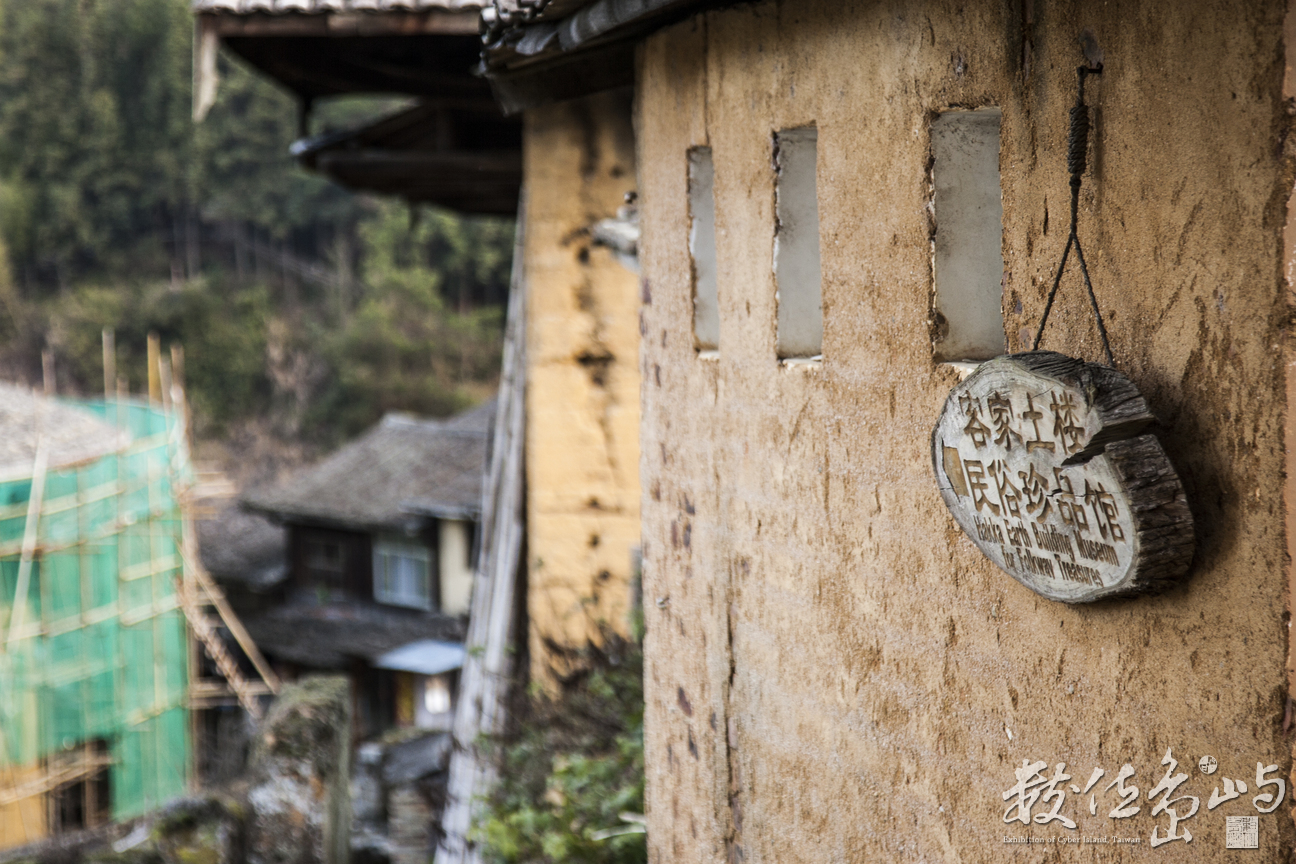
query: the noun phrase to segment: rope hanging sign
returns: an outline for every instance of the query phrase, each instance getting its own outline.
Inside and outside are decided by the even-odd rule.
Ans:
[[[1148,431],[1154,419],[1137,387],[1113,366],[1111,349],[1076,231],[1079,190],[1085,167],[1089,118],[1083,95],[1085,76],[1100,71],[1081,66],[1077,103],[1072,110],[1068,162],[1071,178],[1071,230],[1031,352],[998,357],[983,364],[949,394],[931,438],[934,469],[941,496],[963,530],[990,560],[1018,581],[1049,599],[1072,603],[1162,591],[1185,576],[1193,554],[1194,528],[1183,488],[1158,439]],[[1069,255],[1074,247],[1108,362],[1105,366],[1038,349]]]

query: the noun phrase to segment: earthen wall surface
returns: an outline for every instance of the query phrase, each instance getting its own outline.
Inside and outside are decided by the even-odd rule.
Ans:
[[[801,0],[750,4],[707,13],[651,37],[640,50],[636,114],[642,217],[642,457],[649,845],[652,862],[994,861],[1287,860],[1292,843],[1291,794],[1275,814],[1258,815],[1251,803],[1257,761],[1289,777],[1284,469],[1284,329],[1289,317],[1281,241],[1293,174],[1285,143],[1283,3],[862,3]],[[1002,109],[1003,309],[1009,351],[1028,349],[1069,227],[1065,132],[1086,25],[1105,53],[1105,72],[1088,86],[1096,124],[1078,223],[1119,366],[1144,392],[1193,506],[1199,541],[1190,580],[1164,596],[1072,607],[1042,599],[994,568],[952,521],[936,489],[929,450],[931,429],[957,372],[933,361],[929,124],[935,111],[992,106]],[[825,337],[821,364],[779,365],[775,349],[773,132],[816,124]],[[718,358],[693,350],[686,151],[705,144],[714,153],[720,330]],[[1063,809],[1079,826],[1004,824],[1004,798],[1023,759],[1065,764],[1078,786],[1102,766],[1097,815],[1069,787]],[[1077,272],[1067,276],[1042,346],[1096,361],[1103,355]],[[1191,840],[1150,849],[1150,833],[1170,820],[1151,814],[1167,748],[1188,778],[1177,794],[1199,797]],[[1125,821],[1106,818],[1118,800],[1102,790],[1125,762],[1135,766],[1141,812]],[[1004,837],[1140,837],[1139,845],[1044,850],[1004,844]],[[1245,854],[1224,850],[1225,815],[1260,816],[1260,850]],[[1249,794],[1208,812],[1206,799],[1224,776],[1247,781]],[[1219,773],[1206,777],[1194,766],[1204,754],[1218,759]]]
[[[630,95],[616,91],[531,111],[525,117],[524,159],[526,188],[525,278],[528,292],[527,369],[527,482],[528,624],[532,674],[544,680],[555,662],[545,643],[578,648],[599,636],[602,625],[623,634],[627,631],[633,550],[639,546],[639,389],[638,278],[607,248],[593,244],[590,230],[596,221],[614,216],[636,184]]]

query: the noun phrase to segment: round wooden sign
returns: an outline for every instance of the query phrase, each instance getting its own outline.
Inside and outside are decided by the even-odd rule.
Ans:
[[[934,467],[941,495],[958,523],[988,558],[1021,583],[1049,599],[1072,603],[1161,591],[1185,575],[1193,554],[1194,528],[1183,487],[1156,437],[1143,432],[1153,419],[1139,390],[1119,371],[1052,352],[1037,351],[1000,357],[984,363],[950,393],[931,438]]]

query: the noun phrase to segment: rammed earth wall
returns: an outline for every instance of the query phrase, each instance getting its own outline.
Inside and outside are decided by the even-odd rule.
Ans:
[[[1256,762],[1287,778],[1288,567],[1284,509],[1285,330],[1291,317],[1282,237],[1293,176],[1284,85],[1284,3],[877,3],[804,0],[747,4],[707,13],[650,37],[639,53],[636,129],[643,214],[643,480],[647,683],[648,834],[651,861],[1019,861],[1018,838],[1142,838],[1139,844],[1091,844],[1095,861],[1226,860],[1225,816],[1259,816],[1259,847],[1249,861],[1286,861],[1293,838],[1289,796],[1274,814],[1256,814]],[[1002,110],[1003,323],[1008,350],[1027,349],[1068,231],[1066,128],[1084,26],[1092,27],[1107,65],[1088,87],[1096,121],[1078,223],[1119,366],[1145,394],[1187,490],[1199,534],[1188,583],[1162,596],[1075,607],[1043,600],[993,567],[954,523],[935,488],[929,433],[958,373],[933,360],[930,122],[937,111],[993,106]],[[776,356],[772,139],[777,130],[816,125],[824,348],[821,363],[780,364]],[[718,357],[693,348],[687,151],[701,145],[713,150],[720,332]],[[1077,786],[1102,766],[1096,814],[1068,788],[1062,811],[1079,826],[1005,824],[1005,793],[1023,759],[1066,764]],[[1075,271],[1064,285],[1043,346],[1097,362],[1103,354]],[[1170,821],[1149,799],[1170,748],[1200,809],[1184,826],[1195,838],[1152,850],[1149,835]],[[1106,818],[1118,799],[1102,791],[1129,762],[1142,811],[1127,820]],[[1208,812],[1207,800],[1224,775],[1247,783],[1249,794]],[[1219,773],[1207,777],[1195,765],[1204,754],[1217,758]]]
[[[597,221],[615,216],[636,183],[630,94],[619,91],[532,110],[526,114],[524,129],[525,202],[525,277],[528,291],[527,364],[527,512],[528,630],[533,675],[545,681],[558,658],[551,656],[546,644],[580,648],[605,626],[627,633],[633,551],[639,544],[639,497],[638,462],[639,386],[638,279],[608,249],[594,244],[590,229]]]

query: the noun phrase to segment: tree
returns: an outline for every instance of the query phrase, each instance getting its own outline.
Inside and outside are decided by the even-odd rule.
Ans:
[[[10,376],[38,375],[40,350],[54,349],[63,386],[92,392],[100,386],[99,334],[104,326],[118,330],[119,367],[137,388],[142,385],[144,341],[150,329],[186,345],[190,389],[200,425],[214,434],[238,418],[278,412],[284,434],[316,434],[328,439],[357,431],[389,409],[442,414],[486,396],[496,373],[512,241],[511,221],[460,217],[356,196],[301,168],[288,152],[298,130],[296,101],[233,58],[222,54],[220,96],[202,125],[190,121],[193,20],[187,0],[0,0],[0,235],[14,280],[1,279],[0,333],[8,333],[0,357]],[[347,125],[392,109],[401,99],[328,100],[317,108],[319,123]],[[336,274],[322,281],[300,277],[306,271]]]

